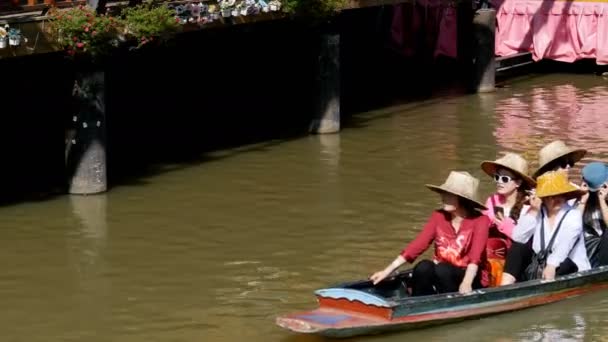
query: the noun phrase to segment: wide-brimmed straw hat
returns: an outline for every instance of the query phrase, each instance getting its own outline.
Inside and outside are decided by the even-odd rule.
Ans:
[[[471,202],[476,207],[483,209],[488,209],[480,201],[478,192],[479,180],[467,172],[463,171],[451,171],[449,175],[443,184],[439,185],[425,184],[429,189],[436,192],[441,193],[447,192],[453,194]]]
[[[498,169],[505,169],[510,171],[515,174],[520,178],[531,188],[535,187],[536,183],[532,177],[528,176],[528,162],[521,156],[519,154],[507,152],[504,156],[494,161],[484,161],[481,163],[481,167],[484,172],[490,176],[494,176]]]
[[[559,170],[561,171],[549,171],[538,177],[536,191],[536,196],[540,198],[560,195],[568,198],[569,199],[581,195],[583,192],[568,180],[567,172]]]
[[[532,177],[536,179],[540,175],[544,172],[546,167],[552,162],[558,159],[563,157],[567,157],[574,163],[578,162],[584,157],[588,150],[582,149],[576,149],[568,147],[564,142],[560,140],[556,140],[543,147],[539,152],[539,166],[537,170],[533,173]]]

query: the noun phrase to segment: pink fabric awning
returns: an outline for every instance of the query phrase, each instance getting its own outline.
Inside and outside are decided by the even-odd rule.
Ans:
[[[493,4],[497,11],[497,21],[495,51],[498,56],[507,56],[523,52],[531,52],[534,60],[549,59],[565,62],[573,62],[577,60],[589,58],[596,59],[597,64],[608,64],[608,2],[597,1],[591,2],[573,1],[537,0],[493,0]]]

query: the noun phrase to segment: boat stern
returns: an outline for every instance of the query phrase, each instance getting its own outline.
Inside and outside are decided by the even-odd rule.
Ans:
[[[390,319],[392,311],[392,303],[386,301],[382,298],[359,291],[347,289],[323,289],[316,292],[317,297],[320,307],[314,310],[290,314],[276,318],[276,324],[281,327],[298,333],[317,334],[329,336],[339,335],[352,330],[363,329],[367,327],[386,324]]]
[[[351,321],[353,321],[354,317],[343,313],[330,311],[321,309],[313,310],[284,316],[276,317],[276,324],[281,327],[299,333],[318,333],[325,330],[338,328]]]
[[[331,337],[346,337],[356,335],[356,332],[380,325],[388,324],[387,320],[380,319],[373,317],[364,316],[357,314],[328,309],[321,308],[314,310],[282,316],[276,318],[276,325],[293,332],[308,334],[314,334]]]

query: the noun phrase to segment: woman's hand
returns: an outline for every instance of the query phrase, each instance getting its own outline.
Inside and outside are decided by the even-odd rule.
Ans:
[[[550,280],[550,281],[555,279],[556,269],[556,267],[549,265],[548,265],[544,268],[542,278],[545,280]]]
[[[386,270],[379,271],[373,274],[370,278],[374,285],[378,284],[378,283],[386,278],[390,273],[385,269]]]
[[[539,212],[542,204],[542,200],[538,197],[537,197],[535,193],[532,193],[528,196],[529,200],[530,207],[529,211]]]
[[[604,185],[598,190],[598,197],[600,200],[601,201],[606,202],[608,194],[608,188]]]
[[[463,280],[459,287],[459,293],[464,294],[466,294],[472,292],[472,284],[469,282]]]
[[[496,213],[494,219],[494,223],[498,226],[499,226],[503,223],[504,217],[502,213],[501,212],[497,212],[499,213]]]
[[[478,269],[478,265],[474,264],[468,264],[462,281],[459,287],[459,292],[462,294],[466,294],[472,292],[472,284],[477,273]]]
[[[375,273],[370,277],[370,278],[375,286],[378,283],[383,280],[395,270],[405,263],[406,263],[406,261],[403,256],[399,255],[394,261],[383,270]]]

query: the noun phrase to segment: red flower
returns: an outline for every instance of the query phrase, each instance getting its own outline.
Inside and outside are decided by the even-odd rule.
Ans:
[[[85,27],[84,31],[85,29],[85,32],[89,32],[89,27]]]
[[[84,44],[85,43],[80,42],[75,45],[79,48],[83,48]]]
[[[74,42],[78,41],[78,37],[75,36],[72,38]]]

